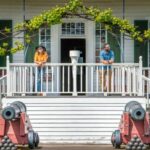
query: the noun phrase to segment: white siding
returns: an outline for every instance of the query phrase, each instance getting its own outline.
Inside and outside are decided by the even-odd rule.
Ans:
[[[145,109],[146,104],[144,98],[134,97],[117,97],[112,98],[106,97],[107,98],[94,97],[96,98],[88,97],[77,97],[79,98],[69,97],[60,98],[52,97],[44,97],[40,98],[34,97],[25,97],[13,98],[5,98],[2,100],[3,104],[3,108],[8,103],[15,101],[21,101],[25,103],[27,107],[28,113],[31,120],[32,125],[35,131],[39,132],[41,143],[80,143],[87,144],[85,143],[102,144],[110,144],[111,135],[114,130],[118,128],[119,122],[126,103],[132,100],[140,101]]]
[[[12,19],[13,21],[14,26],[15,24],[23,21],[23,1],[17,0],[12,0],[14,1],[8,0],[0,0],[0,19]],[[149,7],[150,5],[150,1],[148,0],[139,1],[133,0],[125,0],[126,4],[126,18],[129,19],[132,24],[135,19],[150,19],[150,11]],[[33,16],[37,15],[42,12],[42,11],[47,10],[54,6],[59,5],[65,5],[63,4],[69,1],[67,0],[35,0],[37,1],[30,0],[26,0],[26,18],[27,20],[32,18]],[[120,0],[83,0],[84,4],[88,6],[95,6],[103,9],[110,8],[113,10],[115,16],[122,17],[122,1]],[[128,62],[133,62],[134,60],[134,42],[132,41],[126,40],[125,43],[125,61]],[[23,62],[23,52],[20,52],[16,54],[14,56],[14,62]]]

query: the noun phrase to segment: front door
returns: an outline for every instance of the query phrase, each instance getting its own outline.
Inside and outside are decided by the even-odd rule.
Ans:
[[[69,55],[69,51],[72,50],[80,50],[81,54],[80,55],[79,63],[85,63],[86,61],[86,50],[85,52],[86,43],[85,39],[61,39],[61,63],[71,63],[71,59]],[[62,69],[61,73],[62,75],[64,71],[64,79],[63,78],[61,75],[61,90],[65,90],[63,91],[67,92],[69,87],[69,91],[72,91],[73,89],[72,70],[71,72],[72,68],[70,68],[69,72],[70,80],[68,80],[68,67],[64,67],[64,70]],[[81,81],[80,68],[78,68],[77,75],[77,90],[80,91],[85,91],[85,68],[83,68],[82,80],[83,79],[84,79],[82,83],[82,88],[81,85]],[[69,84],[67,83],[70,82]],[[63,86],[64,84],[64,88]]]

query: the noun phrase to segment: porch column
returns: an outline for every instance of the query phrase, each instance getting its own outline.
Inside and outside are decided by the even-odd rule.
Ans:
[[[8,55],[6,60],[7,70],[7,96],[11,96],[11,87],[10,74],[10,67],[9,63],[10,63],[9,57]]]
[[[139,78],[139,87],[138,96],[143,96],[144,91],[142,90],[144,90],[143,87],[142,82],[143,84],[142,73],[142,64],[143,66],[142,56],[140,56],[139,59],[139,73],[138,78],[139,76],[138,80]]]
[[[60,32],[59,34],[60,25],[55,25],[51,26],[51,63],[59,63],[60,61]],[[60,71],[61,67],[54,67],[53,78],[54,82],[53,80],[55,86],[54,87],[54,91],[59,93],[60,91]],[[58,95],[60,94],[55,94]]]
[[[72,68],[73,80],[73,96],[77,96],[77,66],[78,60],[80,56],[80,51],[78,50],[70,50],[70,55],[73,66]]]

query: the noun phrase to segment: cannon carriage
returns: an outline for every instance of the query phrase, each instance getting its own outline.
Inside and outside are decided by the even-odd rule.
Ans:
[[[119,125],[119,129],[114,131],[112,134],[111,141],[114,148],[120,148],[121,145],[124,144],[126,145],[126,150],[145,150],[149,147],[150,143],[150,119],[149,112],[144,110],[140,103],[139,103],[135,101],[130,101],[132,102],[127,103],[125,107],[124,111],[121,117],[121,120]]]
[[[29,117],[26,112],[26,108],[25,104],[19,101],[18,101],[11,103],[11,104],[3,109],[0,116],[0,149],[3,150],[15,150],[17,149],[17,145],[28,145],[30,149],[34,149],[34,148],[38,147],[39,142],[39,138],[38,133],[37,133],[33,130],[30,122]]]

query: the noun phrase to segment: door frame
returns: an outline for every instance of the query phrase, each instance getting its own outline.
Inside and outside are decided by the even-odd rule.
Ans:
[[[73,38],[77,39],[84,38],[86,42],[85,49],[86,54],[85,59],[86,57],[86,62],[84,63],[95,63],[95,22],[93,21],[88,20],[80,18],[70,18],[68,19],[63,19],[64,24],[65,23],[70,22],[81,22],[85,24],[85,32],[84,36],[62,36],[61,31],[61,24],[53,25],[51,27],[51,63],[60,63],[61,61],[61,39],[67,38],[69,39]],[[60,82],[60,75],[58,75],[58,79]],[[55,79],[54,84],[57,84],[57,82]],[[59,86],[58,89],[60,89],[60,84],[57,86]],[[90,87],[90,83],[88,86]]]
[[[62,58],[65,56],[62,56],[62,52],[64,55],[65,53],[63,53],[64,48],[67,47],[65,42],[65,44],[63,44],[62,45],[63,41],[67,40],[65,41],[69,40],[68,41],[72,39],[74,41],[78,40],[82,40],[82,41],[79,45],[82,43],[84,48],[83,49],[84,54],[83,59],[84,57],[84,61],[83,63],[87,62],[86,61],[86,39],[84,38],[61,38],[61,62],[62,64],[65,63],[65,64],[67,63],[71,63],[71,59],[68,55],[69,55],[69,50],[68,53],[66,57],[68,58],[69,57],[70,59],[68,59],[66,59],[70,61],[64,62],[63,63]],[[81,76],[80,72],[76,71],[78,72],[77,75],[77,91],[81,90],[82,88],[82,91],[85,91],[85,81],[82,82],[82,87],[80,84]],[[72,80],[72,69],[70,72],[70,86],[69,88],[72,93],[73,91],[73,83],[71,82]],[[67,91],[68,91],[68,80],[65,80],[64,85],[64,90]],[[83,70],[82,75],[82,79],[85,79],[86,78],[85,67],[81,68],[83,69],[82,72]],[[62,67],[61,69],[59,77],[60,75],[60,86],[62,82]],[[64,76],[68,78],[67,76],[69,75],[67,74],[68,72],[66,74],[66,68],[68,71],[68,68],[64,67]],[[76,49],[79,50],[81,49]],[[76,41],[75,43],[77,43]],[[81,63],[80,61],[79,63]]]
[[[51,62],[54,63],[60,63],[61,61],[61,39],[66,39],[64,38],[71,39],[83,39],[83,37],[86,41],[86,63],[91,63],[95,62],[95,22],[80,18],[71,18],[67,19],[63,19],[64,24],[65,23],[74,22],[72,23],[81,22],[85,24],[85,34],[82,36],[75,36],[77,35],[71,36],[66,36],[62,35],[61,30],[61,24],[55,25],[52,26],[51,33],[51,44],[52,42],[51,49]]]

